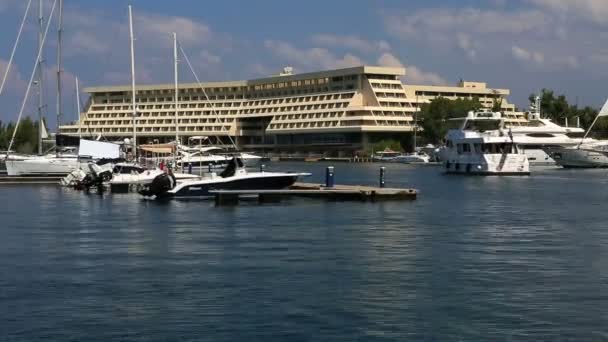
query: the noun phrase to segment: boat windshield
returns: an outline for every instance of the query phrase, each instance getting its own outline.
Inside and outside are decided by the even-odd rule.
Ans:
[[[484,120],[467,120],[466,125],[465,123],[464,129],[467,130],[483,132],[490,130],[498,130],[501,124],[501,120],[486,119]]]
[[[511,143],[483,143],[485,144],[481,144],[481,149],[482,153],[487,154],[494,154],[513,153],[517,153],[517,149],[515,145]]]

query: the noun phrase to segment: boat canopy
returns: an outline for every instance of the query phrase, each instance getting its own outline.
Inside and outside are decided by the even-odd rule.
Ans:
[[[175,146],[174,144],[145,144],[143,145],[139,145],[139,149],[140,149],[146,152],[165,154],[169,154],[174,152]]]
[[[120,146],[116,144],[107,142],[95,141],[90,140],[80,139],[79,144],[79,148],[78,153],[79,157],[89,157],[97,159],[106,158],[106,159],[119,158],[120,156]]]

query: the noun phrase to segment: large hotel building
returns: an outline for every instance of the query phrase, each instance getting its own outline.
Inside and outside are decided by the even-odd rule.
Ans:
[[[368,148],[371,143],[387,138],[407,141],[415,128],[415,118],[419,105],[440,96],[452,99],[477,97],[484,107],[491,108],[496,101],[500,102],[504,112],[509,114],[514,124],[523,118],[515,112],[515,107],[507,101],[508,89],[490,89],[482,82],[461,82],[455,87],[407,85],[400,80],[407,73],[404,68],[362,66],[293,75],[288,67],[278,76],[241,81],[203,83],[204,92],[198,84],[179,84],[178,123],[175,123],[174,84],[142,85],[136,87],[136,101],[139,111],[136,121],[138,143],[174,141],[178,127],[179,138],[185,142],[191,136],[205,136],[228,141],[230,136],[241,149],[292,153],[297,152],[348,154]],[[96,86],[84,90],[90,95],[79,122],[59,127],[62,133],[72,135],[102,135],[112,139],[132,137],[133,123],[131,104],[131,86]]]

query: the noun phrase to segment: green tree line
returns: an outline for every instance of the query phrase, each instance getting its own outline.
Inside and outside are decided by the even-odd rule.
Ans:
[[[39,132],[38,125],[38,121],[34,121],[29,117],[27,117],[21,121],[15,136],[15,140],[11,149],[20,153],[27,153],[25,154],[34,153],[38,148],[38,138]],[[0,150],[4,151],[7,150],[15,128],[15,123],[11,122],[5,123],[0,120]]]

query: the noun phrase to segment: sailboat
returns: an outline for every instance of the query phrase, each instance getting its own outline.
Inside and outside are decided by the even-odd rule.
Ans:
[[[134,185],[139,186],[149,184],[158,176],[166,172],[160,169],[146,170],[136,164],[122,163],[115,166],[112,174],[107,181],[112,192],[129,192]],[[131,56],[132,98],[132,106],[134,109],[133,117],[134,123],[133,132],[134,160],[137,160],[136,153],[136,129],[135,122],[136,118],[135,79],[134,39],[132,16],[132,9],[129,5],[130,48]],[[177,41],[176,34],[173,32],[174,52],[175,82],[175,117],[176,143],[179,143],[178,126],[178,90],[177,67]],[[199,178],[195,175],[179,173],[175,175],[177,179],[186,179]]]
[[[59,127],[59,120],[61,113],[61,50],[62,22],[63,0],[55,0],[52,7],[46,26],[43,31],[42,1],[39,1],[39,43],[36,64],[32,73],[21,108],[19,115],[20,120],[30,90],[34,75],[38,74],[39,100],[38,108],[39,118],[39,156],[10,156],[10,149],[14,142],[15,133],[11,140],[5,161],[8,175],[13,176],[40,175],[66,175],[79,167],[79,160],[76,154],[71,153],[74,149],[67,151],[61,151],[57,149],[55,154],[42,155],[42,140],[46,133],[42,116],[42,91],[43,87],[42,68],[42,52],[53,14],[55,10],[57,3],[59,4],[58,37],[57,64],[57,127]],[[19,129],[17,125],[15,132]]]
[[[547,149],[547,151],[556,162],[556,164],[565,168],[608,168],[608,140],[598,140],[587,137],[590,132],[600,117],[608,116],[608,99],[601,109],[577,146],[562,147]]]

